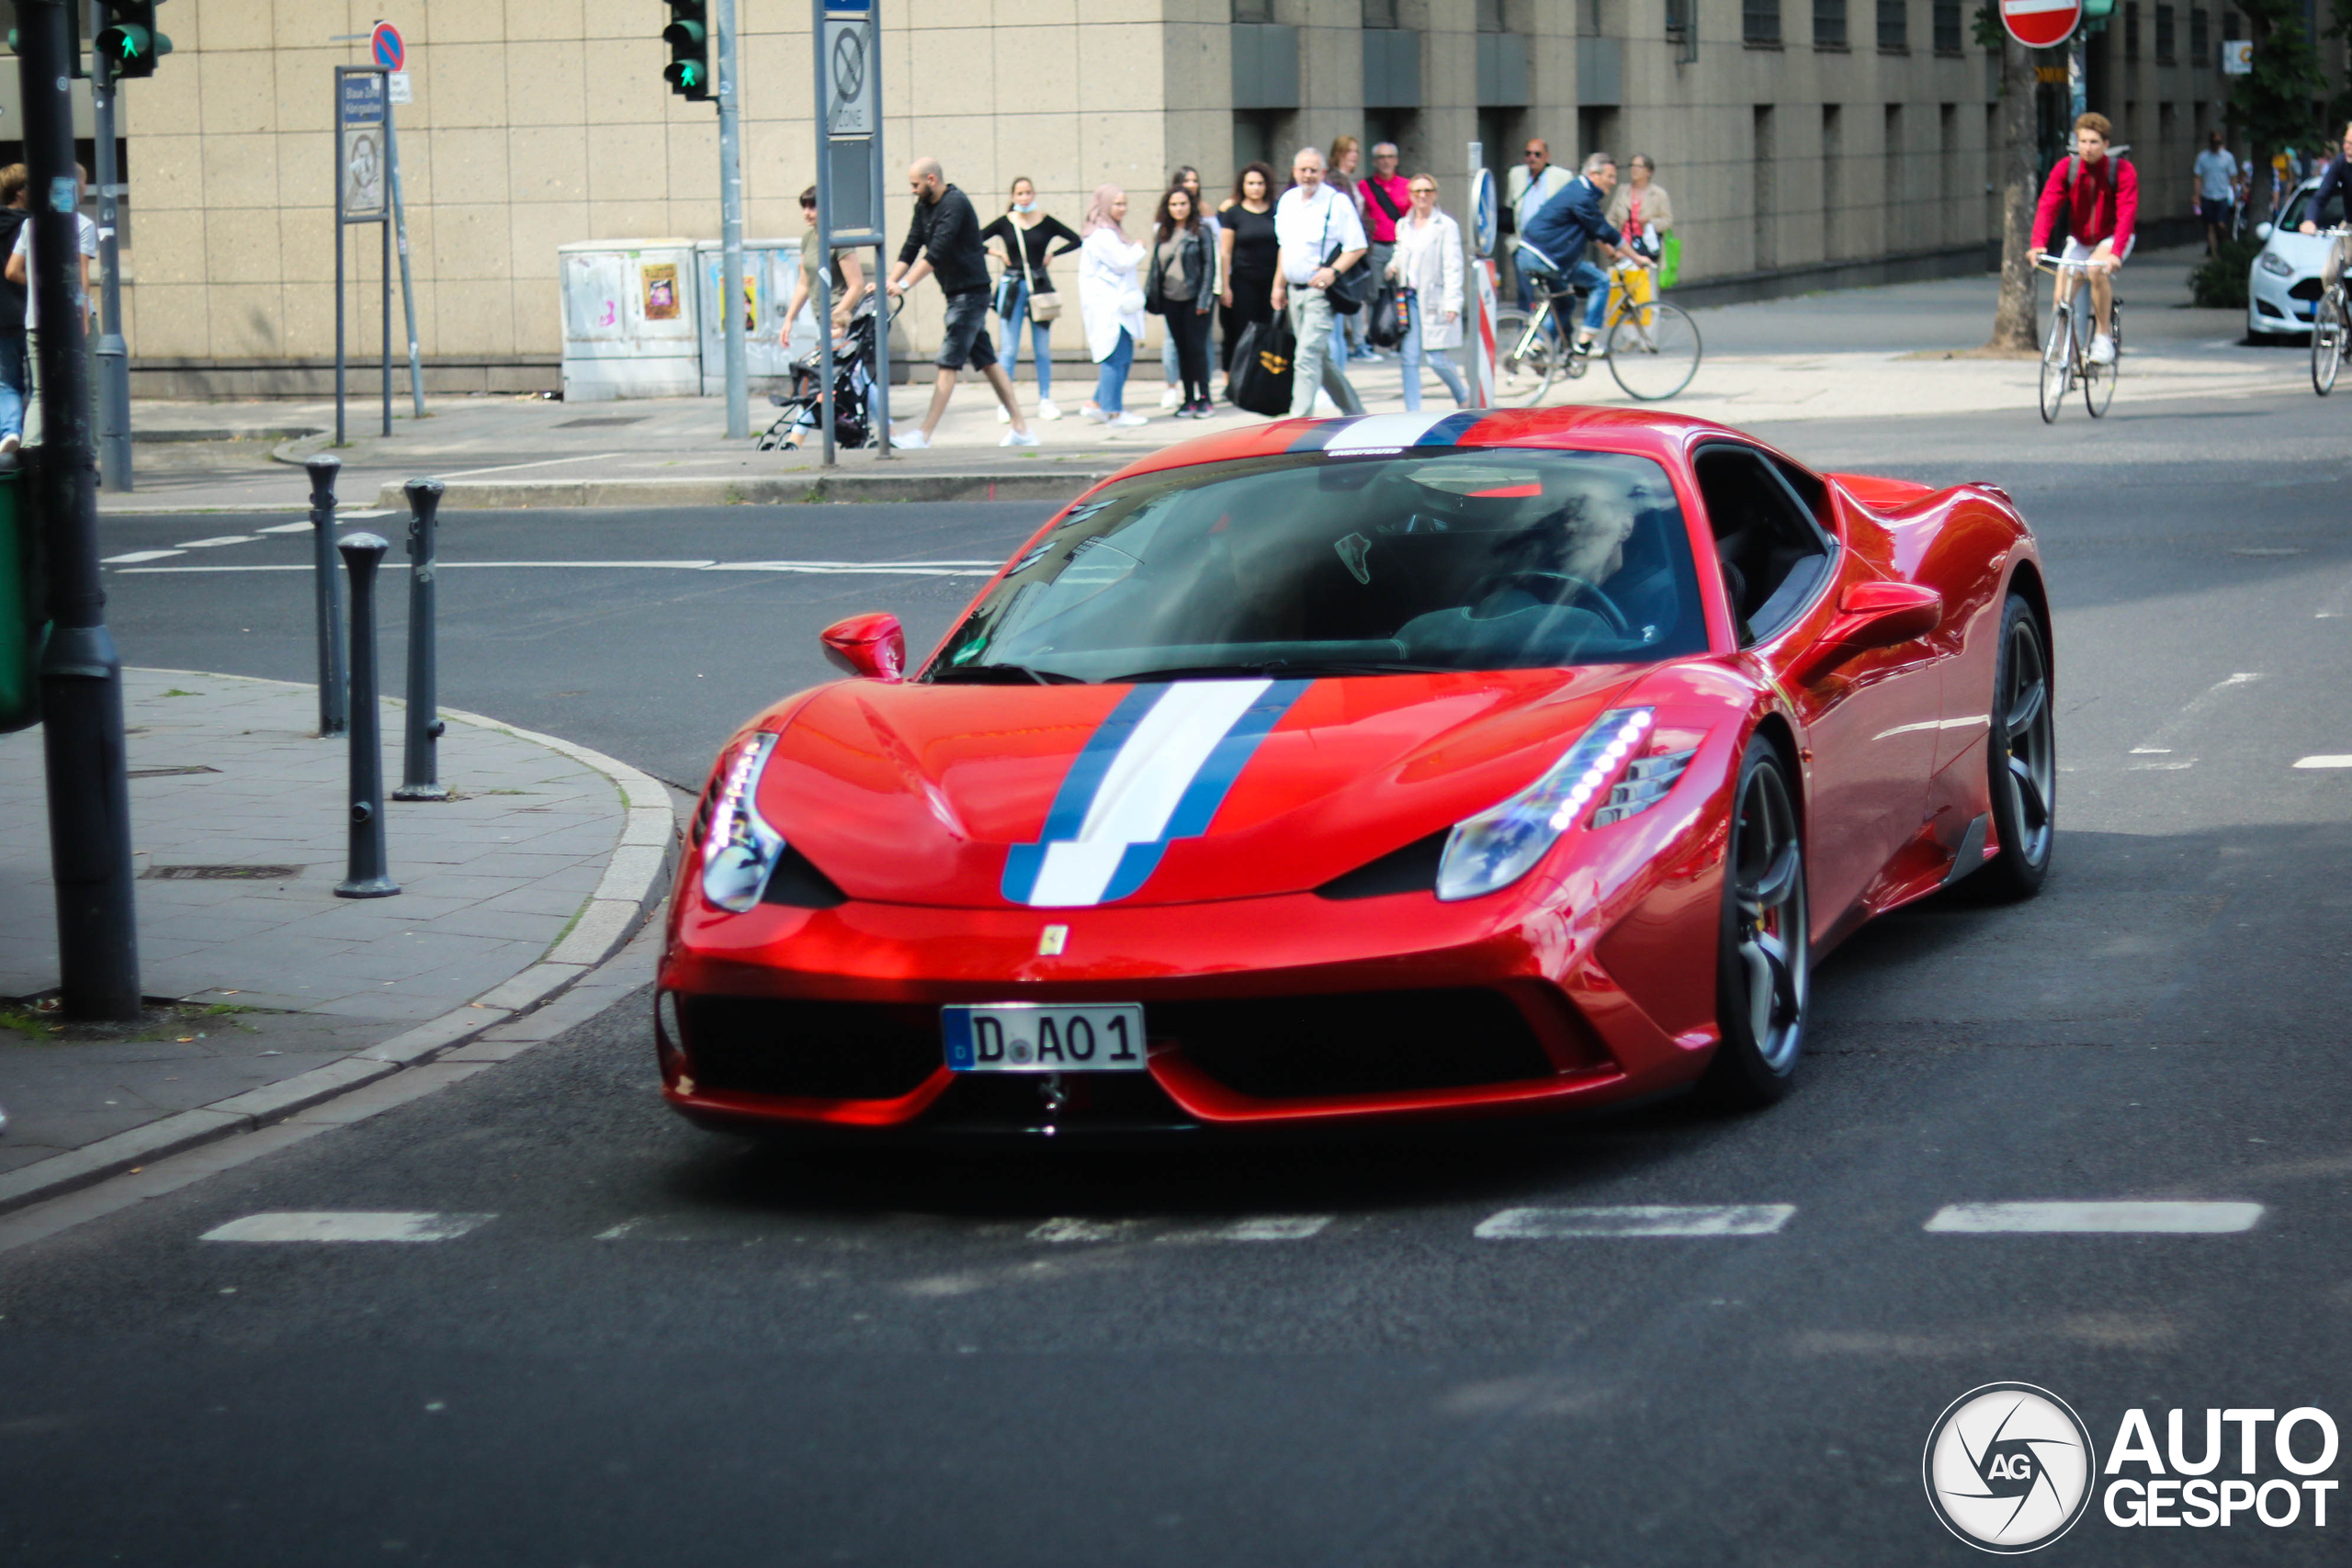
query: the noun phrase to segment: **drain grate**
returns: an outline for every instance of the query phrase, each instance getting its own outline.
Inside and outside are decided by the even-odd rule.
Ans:
[[[152,865],[141,874],[142,879],[164,880],[285,880],[299,876],[304,868],[298,864],[229,864]]]
[[[648,416],[594,416],[579,418],[557,423],[553,428],[590,428],[624,426],[640,423]]]
[[[187,765],[130,769],[126,777],[132,779],[219,773],[221,770],[207,765]]]

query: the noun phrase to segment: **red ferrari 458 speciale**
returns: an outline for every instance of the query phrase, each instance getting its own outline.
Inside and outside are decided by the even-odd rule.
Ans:
[[[1593,1107],[1684,1087],[1752,1104],[1784,1093],[1803,1049],[1810,965],[1860,922],[1972,874],[2030,894],[2052,853],[2055,771],[2050,611],[2033,535],[2003,491],[1815,472],[1734,429],[1647,412],[1566,409],[1285,421],[1183,443],[1135,462],[1046,523],[912,673],[894,617],[860,615],[825,633],[828,654],[854,674],[774,705],[728,741],[700,803],[670,911],[655,1019],[665,1097],[710,1127],[1052,1134],[1358,1123]]]

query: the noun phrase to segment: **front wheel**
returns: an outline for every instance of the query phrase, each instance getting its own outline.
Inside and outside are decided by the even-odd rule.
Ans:
[[[1759,735],[1749,743],[1740,769],[1726,852],[1718,960],[1717,1008],[1720,1043],[1701,1083],[1702,1096],[1726,1107],[1758,1107],[1779,1100],[1789,1090],[1801,1051],[1808,1004],[1810,952],[1805,869],[1799,818],[1784,761],[1770,739]]]
[[[2345,353],[2347,324],[2343,296],[2334,289],[2324,293],[2314,313],[2312,339],[2312,378],[2315,392],[2324,398],[2332,390]]]
[[[2110,347],[2115,358],[2104,365],[2086,361],[2083,387],[2086,408],[2094,419],[2102,418],[2110,405],[2120,369],[2122,355],[2121,309],[2119,301],[2111,307]]]
[[[2072,324],[2070,313],[2062,310],[2055,312],[2046,341],[2040,368],[2040,412],[2044,423],[2054,423],[2072,384]]]
[[[1529,338],[1530,313],[1513,308],[1498,310],[1495,321],[1498,358],[1498,401],[1532,406],[1543,400],[1560,372],[1564,350],[1556,336],[1556,321],[1547,321],[1544,329]]]
[[[1702,350],[1699,330],[1690,317],[1678,307],[1661,302],[1625,306],[1611,327],[1606,351],[1612,375],[1625,393],[1640,400],[1659,400],[1677,395],[1690,384],[1700,364]]]
[[[2056,773],[2053,693],[2046,637],[2038,614],[2022,595],[2012,592],[2005,604],[1992,699],[1987,759],[1992,824],[2000,847],[1983,873],[1999,892],[2012,897],[2028,897],[2039,890],[2051,864],[2054,844]]]

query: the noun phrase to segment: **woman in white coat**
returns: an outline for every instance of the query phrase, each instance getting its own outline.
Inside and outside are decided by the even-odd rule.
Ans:
[[[1148,423],[1146,417],[1124,411],[1124,389],[1136,344],[1144,332],[1145,297],[1137,271],[1149,248],[1127,239],[1122,228],[1128,202],[1122,188],[1108,184],[1096,187],[1081,229],[1079,299],[1091,355],[1101,367],[1095,397],[1081,407],[1083,416],[1113,426],[1130,427]]]
[[[1419,173],[1409,181],[1410,209],[1396,226],[1396,243],[1386,275],[1400,285],[1400,308],[1406,312],[1401,346],[1405,408],[1411,412],[1420,409],[1420,375],[1423,360],[1453,394],[1459,407],[1469,403],[1469,392],[1449,353],[1464,344],[1464,257],[1462,238],[1455,220],[1435,209],[1439,185],[1432,175]]]

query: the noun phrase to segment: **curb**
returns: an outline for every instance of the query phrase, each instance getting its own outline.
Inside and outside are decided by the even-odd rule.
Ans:
[[[664,898],[680,832],[664,787],[639,771],[591,749],[463,711],[442,708],[442,718],[502,732],[564,754],[606,776],[623,798],[624,824],[605,874],[571,925],[538,962],[462,1005],[379,1044],[284,1080],[184,1111],[0,1175],[0,1214],[74,1191],[169,1156],[263,1127],[435,1058],[546,1007],[626,946]]]
[[[953,473],[781,475],[723,479],[448,481],[442,504],[445,510],[542,507],[658,507],[842,502],[1020,501],[1060,503],[1071,500],[1116,470],[1108,467],[1098,469],[1001,473]],[[373,503],[377,507],[406,507],[401,483],[386,482]]]

